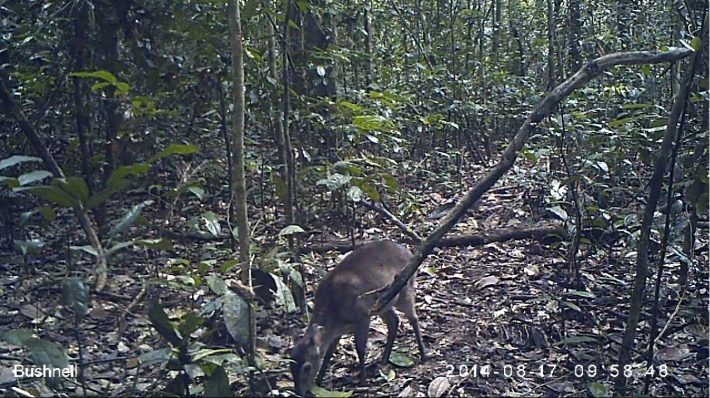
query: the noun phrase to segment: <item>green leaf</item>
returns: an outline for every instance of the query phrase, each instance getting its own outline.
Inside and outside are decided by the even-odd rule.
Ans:
[[[395,351],[390,354],[389,362],[397,366],[402,367],[408,368],[414,366],[414,361],[408,356],[402,353]]]
[[[173,323],[169,319],[161,305],[156,302],[153,302],[149,310],[148,316],[151,323],[158,333],[174,346],[180,346],[182,342],[182,338]]]
[[[315,397],[320,398],[332,397],[333,398],[343,398],[352,396],[353,392],[351,391],[338,391],[328,390],[314,384],[309,391],[314,394]]]
[[[190,311],[183,315],[178,326],[178,330],[180,334],[184,336],[188,336],[199,328],[203,324],[205,320],[194,312]]]
[[[62,300],[64,305],[71,308],[74,312],[78,320],[81,321],[88,312],[89,296],[86,287],[81,278],[75,277],[71,277],[64,281],[62,292]]]
[[[303,228],[298,225],[288,225],[279,231],[278,236],[287,236],[306,232]]]
[[[392,381],[396,378],[396,374],[393,369],[387,369],[389,370],[385,373],[381,368],[379,371],[381,377],[388,383]]]
[[[347,195],[348,199],[354,202],[358,202],[363,200],[364,199],[366,195],[364,191],[360,188],[357,186],[351,186],[348,190]]]
[[[98,70],[90,72],[85,71],[79,72],[74,72],[69,74],[70,77],[91,78],[95,78],[100,79],[112,84],[116,83],[117,79],[111,72],[104,70]]]
[[[117,82],[113,85],[116,87],[116,91],[114,92],[114,96],[124,95],[129,93],[130,87],[128,83],[124,82]]]
[[[238,346],[241,346],[247,344],[249,337],[249,324],[250,308],[248,304],[244,299],[237,295],[229,291],[223,296],[224,300],[223,309],[225,323],[228,331]]]
[[[17,179],[18,183],[22,186],[31,184],[35,182],[40,181],[48,177],[51,177],[53,174],[45,170],[36,170],[29,173],[24,174],[20,175]]]
[[[63,207],[72,207],[79,204],[77,200],[62,189],[56,186],[43,185],[41,186],[34,186],[13,188],[13,191],[18,192],[28,191],[50,202]]]
[[[383,180],[385,184],[390,190],[395,191],[399,189],[399,185],[398,182],[395,177],[390,174],[386,173],[380,173],[379,175]]]
[[[147,163],[135,163],[135,164],[124,166],[119,167],[113,171],[106,184],[107,189],[120,189],[125,185],[121,184],[125,177],[132,175],[137,176],[142,175],[146,173],[150,170],[151,165]]]
[[[228,377],[223,367],[219,366],[213,370],[212,374],[205,380],[204,395],[207,397],[229,397],[233,396],[231,391]]]
[[[28,329],[13,329],[11,330],[0,331],[0,339],[6,342],[11,345],[18,346],[22,346],[29,339],[33,337],[33,331]]]
[[[155,363],[165,363],[171,358],[172,354],[172,349],[168,347],[160,349],[146,352],[140,355],[138,358],[141,364],[145,365],[149,365]]]
[[[547,208],[547,210],[554,214],[560,219],[565,222],[568,218],[568,215],[564,209],[563,209],[559,206],[553,206],[555,207]]]
[[[83,178],[79,177],[70,177],[63,179],[53,179],[53,185],[61,189],[70,197],[77,203],[85,204],[89,199],[89,191],[88,186]]]
[[[225,282],[221,277],[214,275],[208,275],[206,278],[207,283],[210,288],[215,294],[222,295],[226,294],[229,291]]]
[[[129,227],[133,225],[140,215],[144,206],[152,204],[152,200],[148,200],[135,206],[124,215],[115,226],[111,229],[109,233],[109,237],[113,237],[129,228]]]
[[[328,191],[332,191],[337,189],[349,183],[353,177],[337,173],[331,175],[324,179],[319,180],[315,185],[321,185],[325,186]]]
[[[280,277],[271,273],[269,274],[276,284],[277,290],[275,293],[275,300],[276,304],[282,307],[288,313],[292,313],[298,310],[296,304],[291,291],[288,287]]]
[[[157,238],[155,239],[143,239],[135,240],[134,243],[139,246],[147,249],[160,250],[164,250],[168,251],[173,250],[173,245],[170,239],[162,238]]]
[[[203,188],[196,186],[191,186],[187,188],[187,190],[196,196],[200,201],[204,200],[205,191]]]
[[[571,290],[567,292],[567,295],[576,296],[593,299],[597,297],[591,292],[581,291],[575,290]]]
[[[98,256],[98,253],[94,247],[90,245],[86,245],[82,246],[70,246],[70,250],[77,251],[82,251],[94,256]]]
[[[220,268],[220,272],[224,274],[225,273],[226,273],[232,269],[237,265],[239,264],[239,260],[235,259],[231,259],[233,260],[228,260],[223,263]]]
[[[221,354],[233,354],[233,350],[230,348],[216,349],[204,348],[206,349],[201,349],[191,355],[192,360],[196,362],[214,356],[219,356],[223,358],[226,357]],[[212,362],[219,365],[222,362]]]
[[[199,147],[195,145],[187,144],[170,144],[167,148],[162,151],[151,158],[148,162],[149,164],[166,157],[174,154],[178,154],[182,155],[191,154],[195,153],[199,151]]]
[[[394,124],[389,120],[379,115],[361,115],[353,117],[353,125],[363,132],[367,132],[375,130],[385,131],[389,131],[394,129]]]
[[[362,106],[348,101],[342,100],[338,100],[337,105],[338,107],[349,110],[355,113],[357,113],[362,112],[365,108]]]
[[[0,176],[0,185],[4,185],[8,187],[9,188],[15,188],[20,186],[19,182],[17,178],[4,176]]]
[[[64,349],[61,345],[42,339],[32,337],[25,341],[24,345],[30,352],[34,364],[39,365],[46,365],[57,368],[68,368],[68,358]]]
[[[1,161],[0,162],[0,170],[22,163],[27,162],[41,162],[42,160],[41,158],[29,156],[18,155],[14,155]]]
[[[221,232],[221,227],[218,219],[215,213],[209,211],[204,213],[203,213],[201,217],[204,222],[205,226],[209,232],[211,234],[216,237],[219,237]]]
[[[114,254],[118,251],[125,248],[135,245],[136,244],[132,241],[122,241],[124,242],[119,242],[114,245],[105,252],[106,256],[110,256]]]
[[[596,398],[606,397],[610,397],[611,395],[609,390],[607,386],[600,382],[592,382],[588,384],[588,388],[590,392],[591,395]]]
[[[700,49],[702,45],[702,40],[700,37],[694,36],[690,43],[690,47],[696,52],[698,52]]]
[[[13,240],[14,247],[22,253],[22,255],[33,254],[38,253],[41,248],[45,245],[43,241],[38,239],[32,239],[28,240]]]

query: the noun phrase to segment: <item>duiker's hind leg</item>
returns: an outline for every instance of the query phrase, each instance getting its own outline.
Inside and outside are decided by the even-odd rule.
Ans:
[[[419,320],[415,310],[414,289],[414,285],[408,285],[400,292],[400,296],[396,304],[396,308],[404,313],[412,327],[414,331],[422,363],[425,361],[426,357],[425,349],[422,338],[419,324]]]

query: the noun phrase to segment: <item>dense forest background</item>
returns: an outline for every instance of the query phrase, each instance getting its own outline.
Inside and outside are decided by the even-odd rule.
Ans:
[[[388,238],[417,249],[417,307],[430,360],[420,364],[409,328],[403,323],[391,362],[372,370],[367,385],[356,385],[353,341],[345,338],[317,394],[327,396],[352,394],[415,396],[469,395],[602,396],[624,394],[704,396],[708,395],[708,44],[707,1],[499,0],[289,0],[278,1],[6,0],[0,6],[0,391],[3,396],[84,395],[293,395],[288,351],[306,323],[315,285],[347,251],[365,241]],[[79,366],[76,377],[18,377],[12,370],[16,365]],[[384,343],[385,326],[374,321],[371,332],[371,361]]]

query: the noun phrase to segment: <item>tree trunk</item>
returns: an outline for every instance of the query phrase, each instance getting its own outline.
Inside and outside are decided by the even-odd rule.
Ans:
[[[682,83],[675,97],[661,146],[658,151],[653,174],[649,182],[649,192],[642,220],[637,250],[637,256],[635,270],[635,275],[628,317],[618,361],[619,367],[623,368],[630,361],[639,322],[641,309],[644,298],[648,268],[648,251],[650,235],[657,204],[661,194],[663,178],[677,131],[677,124],[689,95],[689,91],[695,71],[694,65],[688,69]],[[625,396],[626,378],[620,377],[616,383],[616,394]],[[705,50],[706,42],[706,30],[700,37],[704,40],[699,50],[695,55],[693,62],[695,64]]]
[[[247,206],[245,170],[244,127],[244,115],[245,109],[242,31],[240,17],[239,0],[229,1],[228,7],[230,34],[230,44],[232,59],[232,90],[233,110],[232,153],[234,161],[231,177],[233,189],[232,202],[236,209],[236,220],[239,236],[239,258],[241,265],[241,277],[242,283],[251,289],[250,237],[249,223],[247,216]],[[249,346],[247,350],[250,365],[254,365],[255,351],[255,315],[253,305],[250,301],[250,309]]]

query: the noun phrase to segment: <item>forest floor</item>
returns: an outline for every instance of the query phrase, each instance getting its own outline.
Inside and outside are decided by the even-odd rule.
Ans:
[[[629,389],[639,394],[647,381],[649,395],[708,396],[708,272],[707,235],[705,230],[698,245],[701,249],[691,270],[687,292],[678,310],[677,266],[669,268],[660,296],[665,300],[659,325],[662,329],[671,313],[672,323],[658,343],[654,363],[649,367],[636,352],[631,367],[622,370],[616,364],[632,287],[634,257],[623,247],[606,253],[583,245],[577,255],[582,285],[574,289],[567,284],[566,246],[549,247],[532,240],[509,241],[472,248],[436,249],[421,267],[417,277],[417,308],[429,359],[421,365],[410,326],[403,319],[395,345],[397,364],[370,366],[367,386],[356,386],[356,357],[352,338],[343,338],[321,386],[325,389],[372,396],[425,396],[445,393],[452,396],[602,396],[613,386],[615,373],[627,373]],[[42,255],[19,256],[0,251],[0,329],[29,328],[41,337],[65,346],[72,358],[78,358],[77,340],[83,344],[89,392],[125,396],[157,390],[169,380],[164,367],[138,365],[137,355],[168,346],[147,320],[148,299],[159,297],[171,317],[199,307],[206,296],[178,286],[176,278],[164,285],[150,285],[177,256],[200,261],[223,258],[219,248],[226,242],[209,243],[187,240],[177,244],[171,258],[147,255],[144,251],[129,251],[112,267],[107,291],[92,296],[90,312],[77,331],[70,316],[60,307],[61,291],[57,282],[66,275],[65,240],[50,240]],[[304,320],[279,308],[259,308],[258,350],[268,364],[269,388],[279,395],[288,395],[292,385],[286,361],[293,341],[305,324]],[[533,216],[523,200],[525,190],[514,175],[504,178],[456,228],[456,233],[473,233],[495,228],[523,226]],[[338,262],[338,253],[303,255],[309,286],[314,286],[323,268],[330,269]],[[376,318],[370,330],[368,363],[377,362],[384,346],[386,327]],[[0,391],[12,381],[7,369],[22,356],[17,349],[0,347]],[[374,228],[365,221],[367,234],[358,239],[387,238],[398,241],[402,234],[384,220]],[[428,211],[449,198],[429,195],[420,203]],[[648,336],[649,306],[645,308],[639,336]],[[64,384],[65,393],[78,394],[80,385]],[[231,347],[228,339],[216,336],[213,345]],[[31,387],[44,396],[53,390],[42,385]],[[246,395],[249,390],[242,384],[236,391]],[[647,286],[647,297],[652,298],[653,285]],[[646,337],[637,344],[645,351]],[[405,220],[415,225],[422,220]]]

